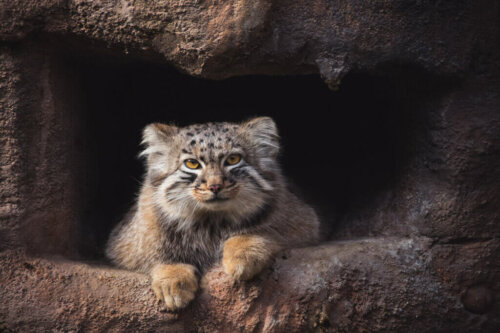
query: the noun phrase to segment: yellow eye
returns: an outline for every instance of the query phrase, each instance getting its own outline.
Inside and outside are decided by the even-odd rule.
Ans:
[[[200,167],[200,163],[197,161],[193,159],[189,159],[184,162],[185,166],[189,168],[190,169],[198,169]]]
[[[241,155],[237,154],[230,154],[226,160],[226,164],[229,165],[234,165],[238,163],[241,159]]]

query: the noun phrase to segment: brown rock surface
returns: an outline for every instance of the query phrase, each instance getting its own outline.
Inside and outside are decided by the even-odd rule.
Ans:
[[[493,1],[412,1],[408,0],[360,1],[184,1],[78,0],[0,1],[0,331],[105,331],[109,330],[236,331],[429,332],[497,332],[500,327],[500,62],[500,3]],[[396,171],[375,188],[368,183],[374,160],[356,157],[367,153],[346,139],[345,145],[356,148],[349,156],[355,162],[337,178],[349,178],[344,203],[330,227],[332,239],[341,240],[311,248],[290,250],[277,258],[272,268],[244,286],[232,286],[218,267],[207,273],[197,300],[184,311],[175,314],[163,312],[154,299],[146,276],[87,262],[83,248],[94,255],[108,225],[97,231],[91,231],[100,224],[87,217],[102,180],[92,169],[101,142],[89,144],[96,135],[100,115],[92,114],[92,100],[105,96],[109,113],[105,126],[128,124],[120,119],[132,116],[119,108],[120,95],[135,91],[92,83],[122,70],[114,64],[137,61],[173,66],[190,75],[213,79],[252,74],[319,74],[330,87],[342,91],[342,79],[361,89],[359,98],[379,86],[361,80],[364,74],[392,82],[382,92],[392,108],[385,130],[393,130],[404,149],[401,159],[390,160]],[[360,126],[358,133],[367,144],[375,140],[377,121]],[[336,206],[343,193],[325,198],[323,205]],[[358,114],[371,120],[372,105],[364,105],[368,110]],[[147,76],[133,76],[125,85],[139,78],[147,86]],[[323,150],[336,155],[327,139]],[[106,67],[118,68],[100,75],[95,73]],[[99,65],[89,75],[85,64]],[[412,109],[411,118],[405,119],[406,109]],[[309,118],[319,115],[307,109]],[[246,115],[244,98],[240,111]],[[193,90],[202,81],[192,81]]]
[[[447,278],[457,279],[458,284],[465,282],[463,278],[447,276],[436,266],[435,253],[448,252],[448,259],[461,261],[462,265],[455,273],[469,276],[480,261],[492,259],[500,244],[492,241],[486,243],[480,254],[464,255],[460,245],[436,245],[428,238],[376,238],[364,240],[328,243],[313,248],[289,250],[279,256],[272,267],[254,280],[239,286],[233,286],[229,278],[217,266],[205,276],[197,301],[179,313],[167,313],[155,300],[146,276],[94,264],[78,263],[56,258],[46,259],[27,257],[15,251],[6,251],[1,254],[0,296],[4,301],[0,307],[4,328],[11,328],[21,331],[55,330],[64,331],[166,330],[179,331],[275,331],[286,332],[321,331],[380,332],[406,330],[414,332],[431,332],[452,330],[487,331],[498,325],[498,307],[491,309],[479,321],[476,315],[465,312],[459,296],[447,287]]]
[[[467,71],[481,57],[494,56],[486,51],[499,35],[494,23],[499,5],[488,1],[464,2],[448,2],[393,0],[377,1],[248,1],[177,1],[83,0],[67,1],[49,0],[37,1],[2,1],[0,15],[0,36],[6,41],[18,41],[34,33],[49,33],[73,39],[80,37],[110,47],[117,47],[122,52],[145,56],[154,56],[160,61],[166,61],[194,75],[221,78],[239,74],[276,73],[320,73],[332,85],[352,68],[366,68],[392,61],[411,62],[441,73],[458,73]]]

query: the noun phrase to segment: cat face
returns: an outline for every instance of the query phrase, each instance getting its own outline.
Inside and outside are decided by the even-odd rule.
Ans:
[[[223,215],[225,219],[238,220],[261,209],[270,198],[274,181],[279,173],[278,165],[276,159],[279,149],[278,134],[273,120],[262,116],[241,124],[217,123],[198,124],[182,128],[161,124],[150,124],[143,131],[143,143],[147,146],[142,155],[147,157],[147,180],[154,188],[154,201],[164,214],[177,219],[195,219],[208,212]]]

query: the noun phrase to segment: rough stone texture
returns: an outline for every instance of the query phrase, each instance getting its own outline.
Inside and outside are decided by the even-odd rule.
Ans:
[[[172,1],[86,0],[64,1],[51,0],[37,1],[2,1],[0,35],[4,40],[18,41],[35,32],[45,32],[88,39],[105,45],[118,47],[123,53],[134,52],[145,56],[154,54],[191,74],[217,78],[238,74],[320,72],[327,82],[333,85],[351,69],[372,67],[385,62],[408,61],[440,73],[460,73],[468,71],[479,57],[494,57],[487,50],[499,38],[495,25],[499,4],[488,1],[420,1],[398,0],[372,1],[249,1]]]
[[[129,1],[125,0],[89,1],[4,1],[0,3],[0,330],[27,331],[145,330],[166,329],[182,331],[225,331],[440,332],[494,332],[500,329],[500,79],[500,25],[500,3],[493,1],[414,1],[406,0],[368,1]],[[217,79],[246,74],[319,74],[332,89],[337,89],[346,74],[356,72],[379,73],[403,63],[448,82],[446,88],[425,100],[425,117],[421,118],[412,153],[401,173],[368,201],[353,202],[347,213],[341,216],[331,237],[344,240],[307,249],[292,249],[278,258],[272,268],[244,286],[232,286],[218,267],[208,273],[197,301],[179,314],[164,313],[154,301],[145,276],[67,259],[77,257],[82,203],[88,194],[76,184],[88,181],[85,142],[80,142],[85,97],[78,80],[78,71],[61,61],[61,50],[124,59],[131,58],[172,65],[191,75]],[[45,254],[63,255],[66,259],[41,256]]]
[[[473,82],[451,93],[438,104],[430,107],[435,108],[430,114],[428,134],[417,142],[417,152],[396,186],[381,194],[370,207],[361,207],[353,213],[344,217],[345,223],[337,236],[346,238],[379,235],[420,235],[450,241],[458,241],[472,239],[485,240],[499,237],[499,219],[500,192],[496,181],[500,175],[500,162],[498,158],[500,151],[500,100],[498,85],[487,86]]]
[[[12,236],[5,240],[7,244],[23,242],[29,250],[43,248],[46,253],[64,253],[68,255],[75,255],[76,229],[76,209],[75,204],[80,194],[74,191],[77,175],[70,172],[78,154],[78,150],[73,139],[78,133],[78,105],[69,104],[75,93],[74,83],[68,81],[66,74],[62,75],[49,50],[30,43],[22,46],[3,46],[2,51],[2,67],[5,79],[1,83],[8,85],[3,89],[2,104],[2,134],[2,163],[7,163],[2,169],[2,198],[2,227]]]
[[[493,332],[498,323],[498,304],[484,316],[465,312],[459,294],[446,287],[449,278],[460,281],[465,277],[448,276],[440,270],[440,259],[463,262],[460,269],[466,275],[472,273],[481,260],[491,260],[499,247],[499,241],[475,244],[480,253],[462,253],[463,245],[437,245],[427,238],[374,238],[365,240],[328,243],[313,248],[289,250],[279,256],[272,267],[256,279],[236,287],[217,266],[205,276],[197,301],[179,313],[168,313],[156,302],[145,276],[98,265],[75,263],[60,259],[46,259],[30,258],[13,251],[6,251],[1,254],[0,296],[5,301],[0,306],[5,326],[15,328],[20,331],[34,331],[40,328],[50,328],[60,331],[109,331],[122,330],[145,331],[152,330],[221,332],[254,331],[302,332],[306,331],[371,332],[404,331],[417,332],[463,331]]]

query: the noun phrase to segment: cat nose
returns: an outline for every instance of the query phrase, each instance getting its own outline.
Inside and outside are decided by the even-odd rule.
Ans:
[[[221,184],[213,184],[208,186],[208,189],[215,194],[216,194],[221,190],[222,186]]]

